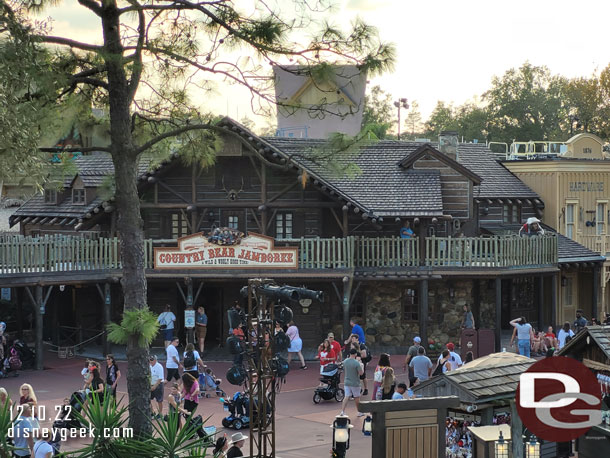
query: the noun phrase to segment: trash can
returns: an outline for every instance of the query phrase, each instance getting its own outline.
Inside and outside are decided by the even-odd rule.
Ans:
[[[461,356],[462,360],[464,360],[468,352],[472,351],[474,359],[478,358],[478,332],[474,329],[463,329],[461,336]]]
[[[500,350],[495,349],[495,334],[494,330],[488,329],[478,329],[478,357],[482,357]]]

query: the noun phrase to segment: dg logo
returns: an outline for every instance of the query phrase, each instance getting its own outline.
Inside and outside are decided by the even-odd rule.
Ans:
[[[539,438],[554,442],[566,442],[581,436],[592,427],[601,423],[601,395],[599,385],[593,372],[581,363],[573,359],[565,357],[550,357],[537,362],[521,375],[516,395],[518,413],[524,425]]]

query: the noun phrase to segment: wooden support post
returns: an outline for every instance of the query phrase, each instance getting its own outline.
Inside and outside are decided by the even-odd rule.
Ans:
[[[420,258],[419,266],[425,266],[426,264],[427,253],[426,252],[426,245],[427,225],[422,222],[419,226],[419,260]]]
[[[427,328],[427,323],[429,311],[428,302],[428,281],[429,280],[425,279],[420,282],[419,294],[420,298],[420,305],[419,328],[419,333],[422,340],[422,344],[425,349],[428,343]]]
[[[106,331],[108,325],[111,321],[111,305],[112,307],[111,298],[111,288],[109,283],[105,283],[104,287],[103,310],[103,331]],[[104,355],[111,353],[110,346],[106,333],[104,333],[102,337],[103,337],[103,347]]]
[[[343,278],[343,301],[342,305],[343,309],[343,334],[341,342],[345,341],[351,332],[350,321],[350,307],[352,300],[351,293],[352,295],[353,280],[353,276]]]
[[[480,311],[481,298],[480,289],[480,280],[474,278],[473,283],[473,306],[471,311],[475,320],[475,328],[477,325],[480,327],[481,320]]]
[[[600,268],[598,263],[595,263],[593,269],[592,301],[592,306],[591,308],[592,312],[591,317],[600,318],[598,315],[598,299],[600,279]],[[604,318],[602,316],[602,321]]]
[[[555,333],[557,333],[559,329],[557,319],[557,295],[558,283],[557,278],[561,275],[561,271],[552,276],[551,299],[551,324],[553,327]]]
[[[538,330],[543,332],[544,322],[544,276],[539,276],[538,279]]]
[[[36,336],[35,348],[36,354],[36,370],[43,370],[43,329],[44,319],[43,289],[42,285],[36,285],[35,304]]]
[[[497,352],[501,351],[501,327],[502,297],[502,293],[501,278],[497,277],[495,280],[495,329],[495,351]]]
[[[512,454],[512,458],[524,458],[523,428],[523,424],[518,414],[515,401],[511,399],[510,403],[511,411],[511,432]]]
[[[343,231],[343,237],[348,237],[349,230],[348,221],[348,212],[349,210],[347,206],[344,206],[342,210],[342,217],[343,223],[342,227]]]
[[[266,168],[263,162],[261,165],[261,205],[266,207],[267,203],[267,183]],[[267,210],[265,207],[261,212],[261,218],[262,234],[267,236],[268,217]]]

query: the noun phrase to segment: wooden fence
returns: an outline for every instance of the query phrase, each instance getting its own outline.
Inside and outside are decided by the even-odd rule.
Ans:
[[[428,267],[505,268],[511,267],[553,265],[557,264],[557,237],[551,235],[542,237],[497,236],[491,237],[453,238],[430,237],[425,239],[425,259],[421,260],[419,239],[402,239],[398,237],[385,237],[369,238],[352,236],[344,238],[306,238],[276,241],[276,245],[297,246],[299,250],[299,269],[403,268],[424,266]],[[121,269],[119,238],[105,238],[93,239],[69,236],[45,236],[36,238],[28,237],[11,237],[0,240],[0,274],[97,270]],[[168,245],[168,240],[158,241],[147,239],[144,246],[145,266],[148,270],[154,267],[153,249],[156,244]]]

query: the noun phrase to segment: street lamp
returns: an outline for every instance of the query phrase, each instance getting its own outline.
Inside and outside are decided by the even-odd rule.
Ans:
[[[532,434],[529,441],[526,445],[526,458],[540,458],[540,443],[538,442],[536,437]]]
[[[408,103],[407,98],[400,98],[398,101],[394,101],[394,105],[397,109],[398,113],[398,135],[397,137],[399,141],[400,139],[400,127],[401,123],[400,112],[401,108],[407,109],[409,108],[409,104]]]
[[[348,448],[349,450],[350,429],[353,428],[348,417],[344,415],[338,415],[331,426],[333,430],[333,441],[332,446],[333,452],[333,456],[339,458],[344,458]]]
[[[509,458],[509,453],[508,444],[505,440],[503,436],[501,430],[500,432],[499,438],[495,443],[495,458]]]

